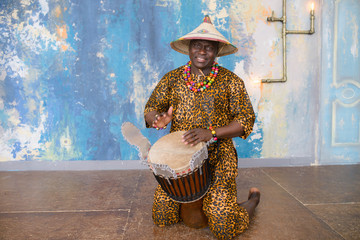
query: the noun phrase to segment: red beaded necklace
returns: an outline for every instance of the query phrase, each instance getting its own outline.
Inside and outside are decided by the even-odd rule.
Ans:
[[[183,75],[185,79],[185,82],[189,89],[194,92],[199,92],[203,91],[209,87],[211,86],[211,85],[214,81],[218,73],[218,67],[219,67],[218,63],[214,61],[212,68],[212,70],[209,75],[210,76],[205,77],[205,79],[204,81],[199,83],[194,83],[196,82],[192,81],[191,70],[191,61],[189,61],[185,66]]]

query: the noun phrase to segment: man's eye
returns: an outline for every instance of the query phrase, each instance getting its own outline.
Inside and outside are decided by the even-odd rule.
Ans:
[[[213,51],[215,49],[213,47],[209,46],[207,48],[206,46],[206,51]]]
[[[199,49],[201,48],[201,45],[199,44],[194,44],[194,48]]]

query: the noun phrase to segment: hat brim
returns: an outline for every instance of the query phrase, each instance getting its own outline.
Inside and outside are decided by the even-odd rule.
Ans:
[[[182,38],[174,41],[170,43],[171,48],[178,52],[182,53],[183,54],[189,55],[189,47],[191,40],[202,40],[215,41],[219,42],[218,51],[219,49],[217,56],[219,57],[229,55],[237,52],[238,51],[237,47],[236,47],[230,43],[226,42],[223,42],[217,39],[210,38],[206,37],[195,37],[193,38],[185,38],[187,39]]]

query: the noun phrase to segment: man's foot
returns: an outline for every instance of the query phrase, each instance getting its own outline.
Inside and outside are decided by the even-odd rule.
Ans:
[[[257,188],[254,187],[249,190],[248,200],[252,200],[256,201],[256,205],[258,205],[260,201],[260,190]]]

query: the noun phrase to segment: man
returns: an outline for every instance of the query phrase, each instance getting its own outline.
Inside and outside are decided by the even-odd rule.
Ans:
[[[255,118],[253,109],[243,81],[232,72],[218,65],[215,61],[216,57],[234,53],[238,50],[217,31],[211,22],[209,17],[205,16],[203,23],[193,31],[181,38],[171,43],[171,47],[178,52],[189,55],[190,60],[186,65],[169,72],[161,80],[152,93],[145,107],[144,114],[147,127],[153,127],[159,129],[165,128],[171,121],[171,132],[180,131],[187,131],[183,136],[184,144],[195,145],[200,142],[207,142],[213,138],[214,143],[210,144],[208,149],[212,175],[212,184],[208,192],[203,199],[203,210],[208,220],[209,228],[218,239],[230,239],[248,228],[249,220],[260,200],[260,191],[256,188],[250,188],[248,201],[238,204],[237,201],[236,179],[237,173],[237,153],[232,141],[232,137],[240,137],[244,139],[251,133]],[[153,219],[156,225],[163,226],[182,221],[179,214],[180,204],[169,198],[159,185],[154,195],[153,214]]]

